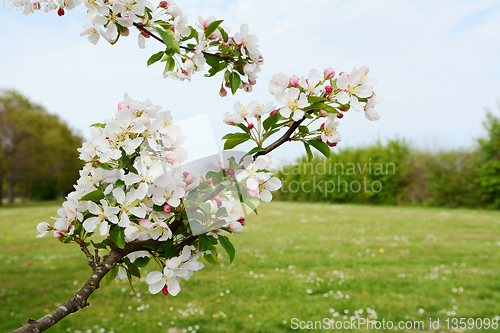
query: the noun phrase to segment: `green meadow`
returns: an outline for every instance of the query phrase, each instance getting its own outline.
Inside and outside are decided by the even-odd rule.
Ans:
[[[472,318],[474,325],[500,318],[500,212],[464,209],[317,204],[285,202],[275,202],[259,206],[259,215],[250,217],[243,233],[231,237],[237,251],[233,265],[224,256],[219,267],[204,262],[205,268],[181,283],[182,291],[175,297],[149,294],[145,278],[135,279],[133,292],[126,280],[103,283],[90,299],[91,306],[71,315],[52,328],[48,332],[194,332],[203,333],[226,332],[290,332],[315,330],[292,329],[297,326],[307,327],[307,323],[364,319],[410,323],[424,321],[423,329],[403,329],[398,332],[480,332],[486,329],[452,327],[454,318]],[[0,332],[7,332],[17,327],[29,318],[39,318],[71,297],[92,273],[86,259],[75,244],[64,245],[50,236],[37,240],[36,224],[57,215],[58,202],[20,204],[0,208]],[[369,332],[384,332],[389,330],[359,327],[350,331]],[[431,317],[434,324],[439,317],[440,329],[431,329],[428,324]],[[330,331],[349,331],[341,328]]]

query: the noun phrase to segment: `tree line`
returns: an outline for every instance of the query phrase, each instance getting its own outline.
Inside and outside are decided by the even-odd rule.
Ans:
[[[11,204],[17,196],[27,200],[45,200],[63,196],[72,190],[72,186],[78,178],[78,170],[83,166],[79,159],[77,149],[82,145],[82,138],[74,133],[58,116],[49,113],[40,105],[33,103],[16,91],[10,90],[0,91],[0,205],[6,193]]]
[[[323,201],[335,203],[396,204],[419,204],[435,206],[457,207],[461,206],[500,209],[500,118],[488,110],[484,124],[487,134],[484,138],[478,139],[476,148],[447,151],[432,152],[414,148],[404,139],[389,140],[385,143],[377,142],[371,146],[345,149],[339,149],[328,158],[317,156],[309,163],[305,156],[293,164],[283,166],[276,174],[283,182],[283,188],[275,195],[282,200],[309,201]]]

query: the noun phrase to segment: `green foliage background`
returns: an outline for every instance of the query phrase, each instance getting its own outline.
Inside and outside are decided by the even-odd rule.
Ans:
[[[283,188],[274,196],[282,200],[319,201],[345,203],[382,204],[386,205],[403,204],[421,204],[435,206],[458,207],[483,207],[500,209],[500,119],[489,111],[484,126],[487,131],[487,137],[478,140],[479,146],[475,149],[432,152],[415,149],[404,139],[390,140],[384,144],[380,141],[371,146],[354,148],[338,149],[328,158],[316,155],[310,163],[305,156],[293,164],[284,166],[276,174],[283,182]]]

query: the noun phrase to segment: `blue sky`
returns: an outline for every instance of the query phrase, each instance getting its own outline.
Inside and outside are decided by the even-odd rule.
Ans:
[[[178,0],[177,4],[188,14],[191,23],[196,23],[198,15],[216,17],[236,31],[241,23],[248,23],[251,32],[259,37],[260,49],[266,61],[254,92],[250,94],[239,92],[233,97],[220,98],[217,93],[221,78],[205,78],[200,74],[189,83],[163,79],[160,66],[145,67],[150,55],[161,49],[159,43],[148,41],[146,50],[139,49],[135,32],[112,47],[101,40],[96,47],[79,35],[82,25],[87,23],[83,4],[59,18],[55,12],[27,16],[0,6],[0,42],[4,51],[0,53],[0,89],[15,89],[59,116],[88,139],[88,125],[111,117],[126,91],[137,100],[149,98],[155,103],[173,111],[174,119],[179,120],[206,113],[211,123],[215,138],[220,138],[230,129],[222,123],[222,116],[238,100],[245,104],[253,99],[263,102],[274,100],[267,90],[267,84],[272,75],[279,72],[306,76],[311,68],[333,67],[337,72],[349,71],[355,66],[370,65],[370,75],[379,81],[376,92],[385,99],[377,108],[382,118],[377,122],[370,122],[361,114],[351,110],[341,121],[342,147],[365,145],[379,139],[403,137],[424,149],[472,147],[476,138],[483,135],[482,123],[486,107],[500,115],[497,105],[500,95],[500,7],[499,1],[385,1],[283,0],[224,1]],[[291,161],[302,153],[301,146],[289,145],[274,155],[280,161]],[[203,144],[204,139],[191,132],[194,141]]]

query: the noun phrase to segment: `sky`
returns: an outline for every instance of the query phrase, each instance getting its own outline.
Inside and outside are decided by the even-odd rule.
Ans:
[[[59,116],[86,139],[90,138],[88,126],[112,117],[125,92],[137,100],[149,99],[172,112],[175,121],[183,121],[185,134],[190,138],[189,145],[211,152],[222,145],[221,137],[233,129],[222,123],[224,112],[231,111],[236,100],[246,104],[252,100],[262,102],[275,101],[268,91],[268,82],[274,74],[283,72],[289,75],[306,76],[310,69],[334,68],[337,73],[364,65],[371,68],[369,76],[378,79],[375,91],[384,101],[376,107],[382,119],[376,122],[367,121],[362,112],[349,111],[342,120],[338,129],[342,136],[341,147],[351,147],[370,144],[378,140],[404,138],[417,147],[430,150],[472,148],[477,138],[485,134],[482,124],[486,117],[486,108],[500,115],[500,5],[499,1],[454,1],[367,0],[363,1],[317,0],[241,0],[235,1],[177,0],[177,4],[189,15],[190,24],[195,24],[199,15],[225,20],[223,25],[230,27],[233,34],[244,23],[249,24],[250,32],[258,37],[265,63],[252,93],[239,92],[235,95],[222,98],[217,95],[222,77],[206,78],[199,74],[189,83],[163,78],[161,64],[146,67],[147,59],[162,48],[155,40],[148,40],[146,50],[139,49],[135,32],[115,45],[108,45],[103,39],[95,46],[79,35],[83,24],[88,23],[83,4],[59,18],[55,13],[38,12],[28,16],[12,9],[7,0],[0,4],[0,46],[0,89],[14,89]],[[272,155],[277,161],[290,162],[303,154],[303,146],[293,143],[282,147]],[[204,115],[195,119],[210,119],[210,126],[201,131],[202,125],[188,118]],[[213,132],[213,138],[207,139],[206,129]]]

